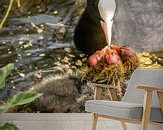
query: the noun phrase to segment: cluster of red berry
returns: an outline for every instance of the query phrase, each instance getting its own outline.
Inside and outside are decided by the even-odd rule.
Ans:
[[[106,47],[99,51],[97,51],[92,55],[90,56],[88,60],[88,64],[91,66],[94,66],[98,64],[101,60],[106,61],[104,62],[110,65],[115,65],[119,63],[124,60],[126,60],[126,58],[128,58],[132,57],[136,55],[136,52],[132,49],[126,46],[119,46],[113,45],[110,47],[106,46]]]

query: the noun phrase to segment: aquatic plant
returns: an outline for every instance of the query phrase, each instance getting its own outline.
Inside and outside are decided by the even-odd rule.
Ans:
[[[2,126],[0,126],[0,130],[19,130],[14,124],[10,123],[6,123]]]
[[[5,86],[5,80],[6,78],[10,73],[14,66],[12,65],[14,64],[8,64],[8,65],[2,68],[0,68],[0,90],[4,88]]]
[[[6,20],[9,15],[10,12],[13,5],[14,0],[10,0],[10,2],[7,10],[5,15],[4,16],[4,17],[1,22],[0,25],[0,30],[2,28],[4,23],[5,23]]]

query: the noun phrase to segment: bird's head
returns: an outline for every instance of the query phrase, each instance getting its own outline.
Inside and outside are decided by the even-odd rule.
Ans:
[[[86,8],[90,18],[96,23],[102,24],[101,25],[104,31],[108,44],[111,43],[111,30],[112,26],[113,18],[115,14],[116,8],[116,0],[87,0],[87,6]]]
[[[101,0],[87,0],[87,9],[89,16],[93,22],[94,21],[96,23],[100,23],[100,21],[103,21],[104,23],[104,21],[101,16],[99,9],[99,1]]]

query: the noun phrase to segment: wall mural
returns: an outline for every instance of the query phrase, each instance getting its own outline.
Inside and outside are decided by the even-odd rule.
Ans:
[[[163,0],[157,0],[89,0],[85,1],[79,0],[22,0],[0,1],[0,17],[1,21],[0,38],[0,69],[10,63],[14,64],[11,74],[3,79],[3,87],[5,78],[6,85],[0,91],[0,101],[7,101],[20,91],[41,93],[44,94],[31,103],[25,105],[17,106],[8,110],[10,112],[66,112],[85,112],[85,100],[93,99],[94,87],[87,85],[87,82],[116,86],[118,98],[120,101],[125,92],[128,81],[132,73],[137,67],[158,68],[162,68],[163,64]],[[102,94],[102,99],[110,99],[106,90]]]

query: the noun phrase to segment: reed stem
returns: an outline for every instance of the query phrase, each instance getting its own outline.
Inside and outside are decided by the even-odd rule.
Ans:
[[[10,0],[10,2],[6,13],[0,24],[0,30],[3,26],[3,25],[5,22],[7,18],[8,17],[12,7],[14,0]]]

